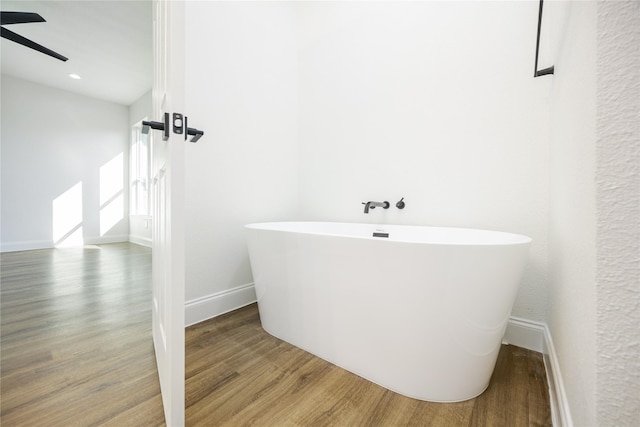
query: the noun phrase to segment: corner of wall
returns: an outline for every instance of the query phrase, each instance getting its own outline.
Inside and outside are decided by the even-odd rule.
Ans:
[[[543,355],[549,388],[549,393],[553,426],[558,427],[573,427],[573,423],[570,411],[569,404],[564,385],[563,377],[560,368],[560,366],[549,328],[544,324],[544,340]]]
[[[152,243],[151,239],[132,235],[129,235],[128,242],[132,243],[150,248],[152,248]]]
[[[510,344],[538,352],[542,353],[549,387],[549,392],[552,420],[552,425],[556,427],[572,427],[573,423],[569,408],[569,404],[565,389],[560,366],[551,334],[549,329],[545,323],[539,322],[517,317],[511,316],[508,323],[503,340],[503,344]]]

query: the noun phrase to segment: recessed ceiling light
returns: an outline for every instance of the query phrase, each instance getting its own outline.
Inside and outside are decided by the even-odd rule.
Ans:
[[[81,79],[81,78],[78,74],[72,73],[68,75],[70,76],[69,77],[73,78],[74,79]]]

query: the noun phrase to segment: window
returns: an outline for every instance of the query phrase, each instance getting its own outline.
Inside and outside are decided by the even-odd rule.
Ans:
[[[130,180],[131,184],[130,195],[130,211],[131,215],[150,215],[150,195],[149,191],[150,175],[150,151],[149,134],[142,134],[142,120],[132,127],[131,149],[130,162]]]

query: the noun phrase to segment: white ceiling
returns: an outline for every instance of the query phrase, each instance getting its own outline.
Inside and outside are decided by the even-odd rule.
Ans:
[[[0,7],[1,11],[37,12],[48,22],[7,25],[8,29],[69,58],[66,63],[3,38],[0,47],[1,73],[45,85],[124,105],[131,105],[152,87],[152,14],[151,1],[141,0],[120,1],[114,0],[91,1],[87,0],[65,1],[11,1],[1,0]],[[79,81],[69,77],[70,72],[82,76]]]

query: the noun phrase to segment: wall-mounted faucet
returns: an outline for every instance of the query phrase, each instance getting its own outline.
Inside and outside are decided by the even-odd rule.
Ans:
[[[381,202],[370,201],[368,202],[363,202],[361,203],[365,205],[364,209],[364,213],[368,215],[369,209],[373,209],[376,207],[383,207],[384,209],[388,209],[390,205],[391,204],[387,201]]]

